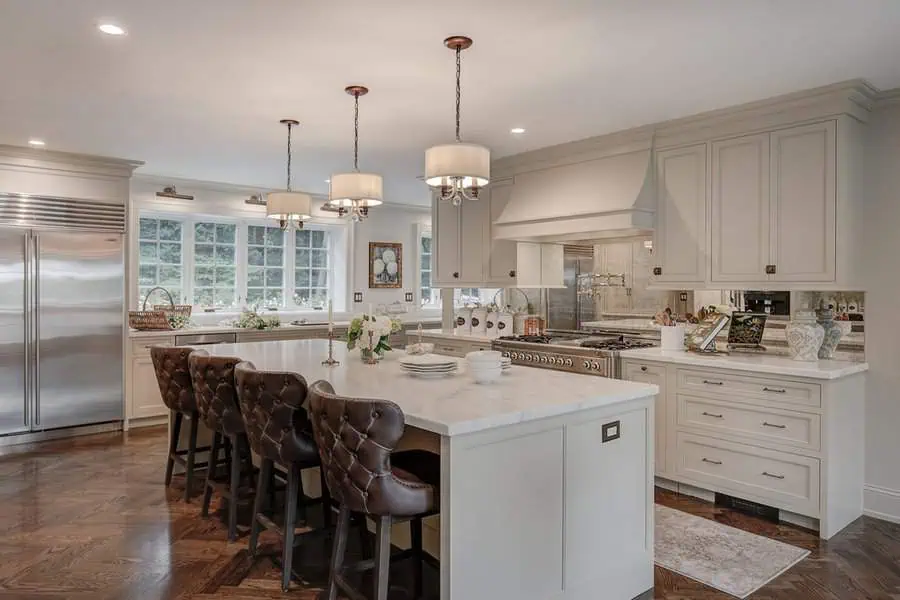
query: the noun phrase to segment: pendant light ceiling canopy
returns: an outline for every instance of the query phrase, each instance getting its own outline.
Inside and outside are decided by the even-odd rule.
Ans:
[[[470,38],[462,36],[453,36],[444,40],[445,45],[456,53],[456,143],[439,145],[428,149],[425,154],[425,182],[437,192],[441,200],[447,200],[457,206],[465,199],[474,200],[478,198],[478,190],[490,182],[490,150],[482,145],[461,142],[460,133],[461,75],[461,52],[471,46],[473,42]]]
[[[359,141],[359,98],[369,92],[368,88],[358,85],[353,85],[345,88],[345,92],[354,97],[354,152],[353,172],[333,174],[330,181],[330,196],[329,205],[338,208],[341,216],[349,214],[354,221],[359,221],[367,216],[369,208],[383,204],[383,181],[380,175],[372,173],[360,173],[358,167]]]
[[[279,122],[287,126],[288,130],[287,147],[287,182],[285,191],[271,192],[266,195],[266,215],[271,218],[278,219],[282,229],[288,229],[292,224],[299,229],[303,227],[303,221],[311,218],[312,199],[308,194],[291,191],[292,128],[299,125],[298,121],[291,119],[283,119]]]

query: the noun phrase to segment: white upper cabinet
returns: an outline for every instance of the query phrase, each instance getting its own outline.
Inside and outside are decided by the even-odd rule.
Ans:
[[[836,197],[835,121],[828,122],[773,132],[771,136],[771,200],[772,220],[770,257],[775,270],[768,278],[774,281],[799,282],[827,282],[835,280]]]
[[[712,146],[712,199],[711,208],[712,260],[711,281],[716,282],[766,281],[766,266],[769,260],[770,207],[769,154],[769,133],[714,142]]]
[[[490,227],[488,211],[489,195],[486,193],[477,200],[465,200],[459,208],[461,212],[460,249],[460,280],[467,285],[464,287],[476,287],[486,281],[486,275],[484,266],[485,240]]]
[[[488,274],[488,283],[493,287],[515,286],[516,280],[517,256],[516,243],[512,241],[492,239],[493,221],[499,218],[510,199],[513,188],[512,181],[508,181],[492,183],[488,189],[488,194],[481,199],[488,202],[490,223],[486,231],[486,239],[484,247],[488,250],[485,257],[487,261],[486,270]]]
[[[432,282],[434,287],[452,287],[460,281],[461,270],[460,235],[461,213],[462,207],[453,206],[450,202],[442,201],[435,198],[433,202],[432,217],[432,228],[434,255],[434,265],[432,275]]]
[[[517,246],[517,277],[514,286],[523,288],[564,287],[564,249],[562,244],[543,244],[527,242],[519,242]]]
[[[657,180],[657,202],[656,225],[653,247],[651,285],[682,284],[688,285],[705,282],[707,269],[706,250],[707,165],[707,144],[697,144],[658,152],[656,156]]]

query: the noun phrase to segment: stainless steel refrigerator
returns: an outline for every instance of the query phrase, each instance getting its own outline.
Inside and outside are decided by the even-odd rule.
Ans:
[[[38,198],[0,194],[0,383],[0,435],[12,434],[123,420],[123,398],[124,258],[123,251],[124,207],[54,198]]]

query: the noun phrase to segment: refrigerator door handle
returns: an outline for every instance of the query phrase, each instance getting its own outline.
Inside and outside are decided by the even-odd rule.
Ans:
[[[33,336],[34,346],[33,356],[34,360],[33,365],[33,388],[34,408],[33,423],[36,427],[40,425],[40,262],[39,258],[40,254],[40,246],[39,235],[35,233],[33,236],[33,264],[34,270],[32,307],[33,311]]]
[[[25,392],[23,396],[24,400],[24,426],[28,427],[30,423],[30,417],[31,395],[33,388],[30,378],[32,360],[31,349],[34,345],[31,325],[32,317],[32,299],[31,288],[32,284],[31,275],[33,257],[31,251],[32,243],[29,231],[24,237],[24,258],[25,276],[23,282],[24,312],[24,370]]]

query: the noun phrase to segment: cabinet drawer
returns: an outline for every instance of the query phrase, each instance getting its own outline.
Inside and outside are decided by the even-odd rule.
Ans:
[[[753,377],[721,372],[684,369],[677,369],[676,388],[678,392],[713,394],[720,394],[724,398],[759,400],[777,404],[796,404],[817,407],[821,407],[821,388],[819,384],[790,382],[772,378]]]
[[[666,369],[665,365],[652,364],[648,363],[630,362],[624,362],[624,368],[623,379],[630,381],[640,381],[642,377],[654,376],[660,378],[664,381],[666,376]]]
[[[791,446],[816,451],[820,449],[821,427],[819,414],[794,412],[713,400],[678,394],[677,399],[677,421],[679,426],[699,428],[722,434],[746,436],[756,442]]]
[[[161,336],[157,337],[144,337],[132,339],[131,346],[132,358],[149,357],[150,353],[150,348],[154,346],[174,346],[174,336]]]
[[[820,462],[815,459],[718,440],[678,431],[676,443],[677,455],[676,474],[707,485],[717,491],[722,491],[809,516],[818,516],[819,508]]]

